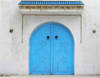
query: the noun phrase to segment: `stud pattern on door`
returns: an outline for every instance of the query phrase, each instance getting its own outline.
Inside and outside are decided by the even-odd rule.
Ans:
[[[30,47],[29,64],[29,69],[30,74],[74,74],[74,41],[71,33],[67,28],[60,24],[56,23],[47,23],[45,24],[44,24],[37,28],[32,34],[30,40]]]

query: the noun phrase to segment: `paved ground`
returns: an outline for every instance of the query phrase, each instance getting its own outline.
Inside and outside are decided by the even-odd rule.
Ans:
[[[100,76],[74,76],[70,75],[72,76],[68,75],[33,75],[21,76],[15,75],[17,76],[2,76],[4,77],[1,76],[0,78],[100,78]]]

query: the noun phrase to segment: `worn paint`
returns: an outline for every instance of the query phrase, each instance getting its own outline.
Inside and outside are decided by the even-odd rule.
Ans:
[[[21,43],[23,43],[23,14],[22,16],[22,27],[21,31],[22,29],[21,38]]]
[[[66,11],[78,11],[81,12],[83,10],[84,7],[84,4],[80,1],[79,3],[78,2],[74,2],[72,1],[70,2],[68,1],[68,2],[65,2],[63,1],[63,2],[54,2],[52,1],[50,3],[47,3],[46,1],[41,2],[41,1],[33,1],[33,2],[30,1],[30,2],[26,2],[24,1],[25,2],[22,1],[19,3],[19,7],[21,12],[26,11],[30,13],[31,12],[32,13],[32,12],[35,12],[36,10],[39,10],[41,12],[41,11],[44,11],[47,12],[52,10],[52,12],[56,10],[67,12]],[[27,3],[29,3],[27,4]],[[80,4],[79,4],[80,3]]]
[[[63,6],[59,5],[61,6],[55,5],[19,5],[20,11],[29,9],[30,11],[35,10],[46,10],[44,11],[53,10],[58,10],[56,9],[67,10],[65,11],[70,10],[83,10],[84,5],[83,7],[83,5],[78,6],[80,5],[75,6],[77,5],[71,5],[67,6],[69,5],[65,6],[67,5],[61,5]]]

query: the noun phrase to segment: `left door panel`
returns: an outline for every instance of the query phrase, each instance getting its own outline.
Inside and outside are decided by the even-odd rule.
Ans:
[[[29,62],[29,68],[30,74],[50,74],[51,72],[50,73],[51,67],[50,69],[51,65],[51,60],[49,59],[51,59],[50,55],[51,57],[50,50],[50,32],[51,28],[50,24],[44,24],[40,26],[32,33],[30,40],[30,47]]]

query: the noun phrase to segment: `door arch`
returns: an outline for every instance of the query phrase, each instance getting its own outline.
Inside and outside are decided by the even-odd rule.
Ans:
[[[67,28],[64,26],[58,23],[48,23],[44,24],[38,27],[32,34],[30,40],[30,45],[29,62],[29,73],[32,74],[74,74],[74,40],[72,35],[68,28]]]

